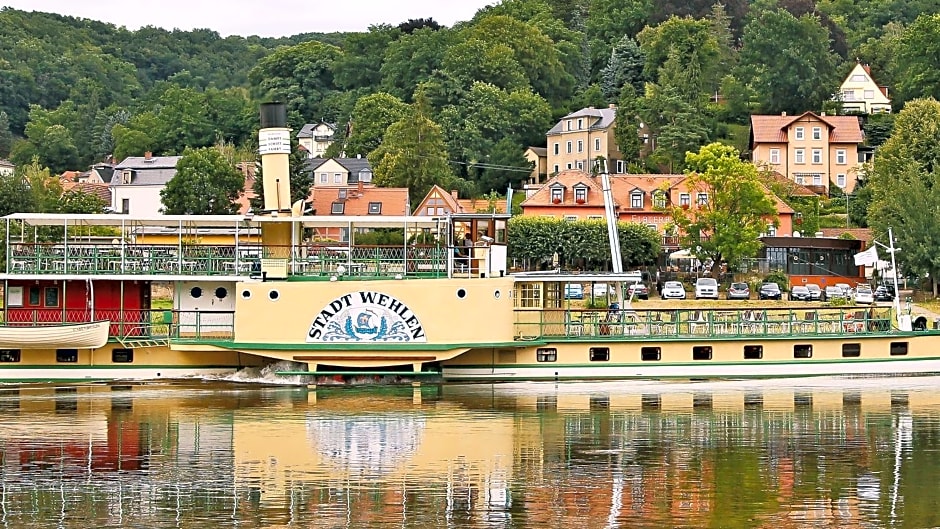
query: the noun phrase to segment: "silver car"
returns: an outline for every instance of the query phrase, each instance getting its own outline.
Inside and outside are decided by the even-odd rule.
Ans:
[[[686,291],[682,283],[678,281],[666,281],[661,292],[661,299],[686,299],[687,295]]]

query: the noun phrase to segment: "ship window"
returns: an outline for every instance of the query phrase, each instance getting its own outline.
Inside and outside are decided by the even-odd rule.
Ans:
[[[610,357],[610,351],[608,347],[591,347],[589,350],[589,360],[592,362],[604,362],[609,361]]]
[[[641,397],[641,410],[655,410],[661,407],[661,394],[643,394]]]
[[[694,346],[692,352],[693,360],[699,361],[700,360],[712,360],[712,346]]]
[[[202,288],[197,286],[198,287],[192,287],[190,291],[190,294],[192,298],[200,298],[202,294]]]
[[[661,347],[641,347],[641,361],[659,361],[661,358]]]
[[[40,304],[41,296],[41,291],[40,287],[34,286],[29,288],[29,306],[37,306]]]
[[[812,344],[798,344],[793,347],[793,354],[794,358],[812,358]]]
[[[891,342],[890,347],[890,356],[903,356],[908,354],[908,342]]]
[[[114,349],[112,352],[112,363],[133,363],[133,349]]]
[[[757,360],[762,359],[763,351],[763,345],[744,345],[744,360]]]
[[[78,359],[78,349],[56,349],[56,362],[61,363],[76,363]]]
[[[813,399],[811,393],[802,392],[794,393],[794,407],[811,407]]]
[[[20,362],[21,358],[21,350],[17,349],[0,349],[0,363],[16,363]]]
[[[48,287],[44,289],[44,307],[59,307],[59,289],[56,287]]]
[[[275,301],[279,299],[279,292],[276,290],[273,290],[269,291],[269,299],[273,301]]]
[[[537,362],[553,362],[557,361],[557,348],[538,348],[536,351]]]
[[[219,299],[223,299],[228,296],[227,295],[227,289],[224,287],[217,287],[215,291],[215,297]]]
[[[852,357],[860,357],[861,347],[861,343],[847,343],[842,345],[842,356],[847,358]]]

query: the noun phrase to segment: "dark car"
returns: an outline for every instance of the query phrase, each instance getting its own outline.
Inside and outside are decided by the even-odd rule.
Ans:
[[[895,293],[893,285],[886,284],[882,284],[877,287],[874,292],[874,301],[893,301],[895,297]]]
[[[742,282],[735,282],[730,285],[726,294],[726,299],[731,300],[737,299],[738,300],[747,300],[750,296],[749,284]]]
[[[810,300],[815,301],[820,301],[824,300],[824,294],[821,288],[816,284],[810,283],[804,286],[810,291]]]
[[[628,289],[628,295],[641,299],[645,300],[649,299],[649,289],[645,284],[637,282],[630,285]]]
[[[762,284],[759,290],[758,297],[762,300],[767,299],[782,300],[782,291],[777,283],[770,282]]]
[[[793,286],[790,292],[789,299],[796,301],[809,301],[812,299],[812,295],[809,289],[805,286],[801,285],[796,285],[798,286]]]

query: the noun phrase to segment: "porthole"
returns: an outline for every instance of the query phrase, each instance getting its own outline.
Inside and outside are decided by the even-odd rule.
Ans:
[[[228,296],[227,295],[228,293],[226,288],[224,287],[219,287],[215,289],[215,297],[219,299],[223,299]]]
[[[460,299],[464,299],[467,295],[467,293],[465,289],[461,288],[457,290],[456,294],[459,300]]]
[[[190,291],[190,294],[192,298],[197,298],[197,299],[201,297],[203,292],[201,287],[195,286],[197,287],[192,287]]]
[[[250,299],[252,295],[252,294],[250,290],[244,290],[240,293],[244,300],[245,299]]]
[[[269,293],[269,299],[273,301],[275,301],[279,299],[279,292],[276,290],[271,290]]]
[[[496,290],[494,293],[494,297],[495,299],[499,299],[501,296],[501,292],[500,290]]]

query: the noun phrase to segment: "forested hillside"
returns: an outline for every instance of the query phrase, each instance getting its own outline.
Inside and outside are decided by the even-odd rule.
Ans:
[[[132,31],[95,21],[8,9],[0,11],[0,155],[22,165],[34,158],[54,172],[82,168],[109,155],[178,154],[186,147],[202,147],[222,141],[251,147],[259,101],[286,101],[293,128],[322,119],[352,132],[345,145],[346,155],[369,155],[386,185],[428,185],[429,180],[407,181],[419,168],[399,156],[392,165],[387,153],[413,151],[413,163],[436,168],[432,181],[448,181],[470,194],[501,190],[525,177],[523,151],[527,145],[544,145],[544,134],[557,118],[580,107],[618,104],[620,124],[647,123],[661,146],[642,170],[681,165],[685,152],[715,140],[733,141],[751,113],[840,111],[831,96],[857,59],[870,64],[876,81],[889,87],[897,110],[909,99],[940,95],[940,0],[729,0],[722,6],[710,0],[505,0],[448,29],[429,20],[393,21],[364,33],[307,34],[281,39],[222,37],[210,30],[171,31],[150,27]],[[625,155],[632,156],[630,143],[625,140]],[[395,131],[395,138],[385,138],[386,129]]]

